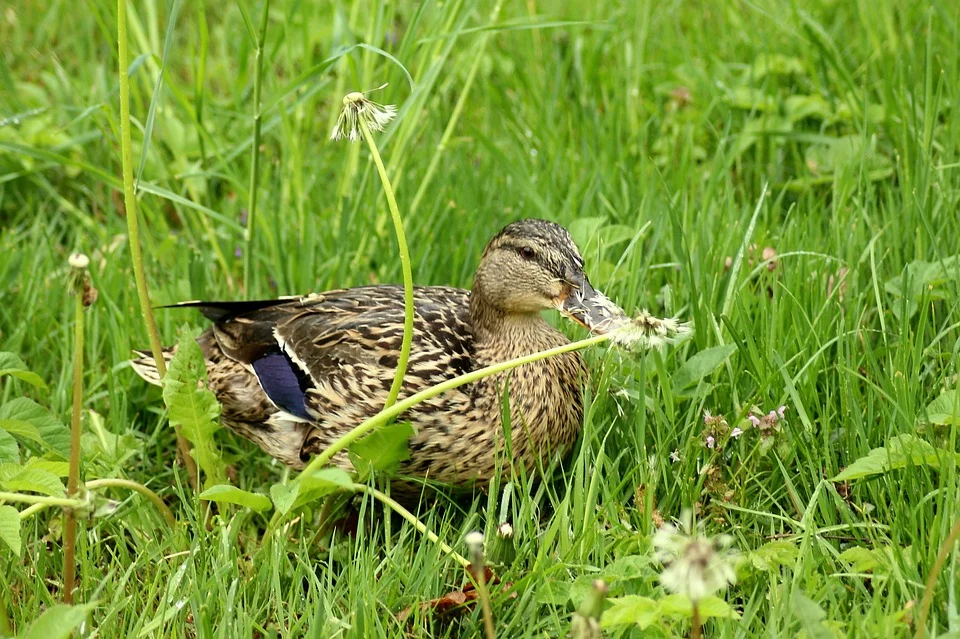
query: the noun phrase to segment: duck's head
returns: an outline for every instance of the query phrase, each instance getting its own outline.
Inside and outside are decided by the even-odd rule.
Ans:
[[[558,224],[540,219],[526,219],[507,225],[487,244],[476,273],[473,291],[475,302],[494,308],[505,314],[532,314],[549,309],[556,309],[569,318],[592,330],[602,329],[602,325],[614,315],[623,312],[601,293],[592,287],[583,269],[584,261],[568,231]]]

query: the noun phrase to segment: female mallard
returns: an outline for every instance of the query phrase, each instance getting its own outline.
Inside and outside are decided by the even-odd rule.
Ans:
[[[337,290],[301,297],[245,302],[187,302],[182,305],[199,308],[214,324],[198,338],[206,359],[209,386],[221,402],[223,423],[287,465],[300,468],[318,452],[383,407],[394,376],[402,338],[404,308],[402,286],[386,285]],[[495,363],[569,342],[542,318],[541,311],[554,308],[585,326],[601,319],[610,301],[592,288],[583,270],[583,259],[566,229],[554,223],[531,218],[508,225],[486,245],[471,291],[439,286],[415,287],[415,318],[411,357],[400,395],[401,399],[450,378]],[[503,437],[501,392],[509,388],[512,457],[530,471],[556,454],[568,453],[582,424],[581,390],[588,374],[579,353],[568,353],[543,360],[446,392],[409,410],[398,418],[414,425],[409,457],[397,472],[455,484],[491,478]],[[146,352],[133,365],[138,374],[151,383],[159,383],[153,359]],[[346,454],[334,458],[339,466],[352,469]]]

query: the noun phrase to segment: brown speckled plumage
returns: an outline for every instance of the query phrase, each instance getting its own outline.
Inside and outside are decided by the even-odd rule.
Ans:
[[[200,309],[215,322],[198,340],[207,359],[208,383],[223,404],[223,423],[286,464],[300,468],[315,454],[383,407],[394,375],[403,332],[403,289],[398,285],[360,287],[268,302],[187,303]],[[585,281],[582,258],[564,228],[541,220],[526,220],[508,226],[487,245],[471,291],[439,286],[415,288],[414,340],[401,398],[445,380],[488,365],[566,343],[567,339],[543,320],[539,311],[560,305],[575,281]],[[414,407],[398,419],[412,424],[417,432],[410,442],[410,456],[397,473],[457,484],[489,479],[495,471],[498,452],[503,450],[502,391],[508,386],[511,411],[511,446],[513,462],[530,470],[571,448],[582,422],[582,386],[588,376],[579,353],[569,353],[531,364],[451,390]],[[259,377],[254,365],[270,353],[291,367],[303,392],[307,420],[277,406],[279,382]],[[148,381],[157,381],[151,358],[136,359],[133,367]],[[334,462],[350,470],[349,459],[341,453]]]

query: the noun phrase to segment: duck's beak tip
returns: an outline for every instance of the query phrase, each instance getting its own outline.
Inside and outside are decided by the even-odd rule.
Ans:
[[[596,334],[603,334],[620,319],[626,316],[625,312],[602,293],[593,288],[585,275],[579,281],[569,282],[564,292],[556,301],[557,309],[565,316]]]

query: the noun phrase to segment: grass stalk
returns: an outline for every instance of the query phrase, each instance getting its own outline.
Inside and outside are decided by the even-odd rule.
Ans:
[[[158,374],[161,379],[166,375],[166,368],[158,331],[150,300],[144,271],[139,232],[138,210],[133,178],[133,170],[130,108],[129,103],[129,57],[127,33],[126,0],[118,0],[117,24],[120,110],[121,149],[123,188],[127,227],[132,263],[140,307]],[[180,431],[179,426],[174,426],[178,448],[192,488],[196,490],[198,486],[198,473],[196,463],[190,453],[190,446]]]
[[[256,39],[253,99],[253,143],[251,149],[251,161],[247,216],[243,237],[243,286],[248,295],[251,288],[253,251],[254,228],[256,221],[258,198],[257,199],[260,167],[260,154],[259,149],[260,143],[262,118],[261,103],[263,56],[270,1],[265,0],[261,17],[260,27]]]
[[[384,406],[384,411],[395,404],[399,395],[408,364],[412,343],[414,315],[414,294],[411,262],[402,220],[391,183],[370,130],[364,119],[360,118],[358,122],[379,174],[387,200],[397,240],[402,272],[404,292],[404,331],[394,379]]]
[[[942,569],[960,534],[960,518],[954,524],[944,542],[941,546],[932,569],[926,581],[924,594],[920,606],[920,613],[916,628],[915,639],[921,639],[925,637],[927,620],[937,580]]]
[[[384,493],[366,484],[354,483],[352,487],[354,491],[364,493],[373,497],[381,502],[405,519],[430,541],[435,544],[445,553],[466,569],[469,569],[470,561],[452,549],[449,545],[444,542],[412,513],[396,501]]]
[[[74,287],[75,309],[73,369],[73,387],[69,468],[68,473],[67,496],[75,499],[79,486],[81,443],[81,415],[83,388],[84,322],[83,284]],[[69,508],[65,512],[65,520],[63,536],[63,578],[64,582],[63,603],[73,604],[76,573],[76,536],[77,522],[74,510]],[[81,279],[86,273],[81,273]]]

